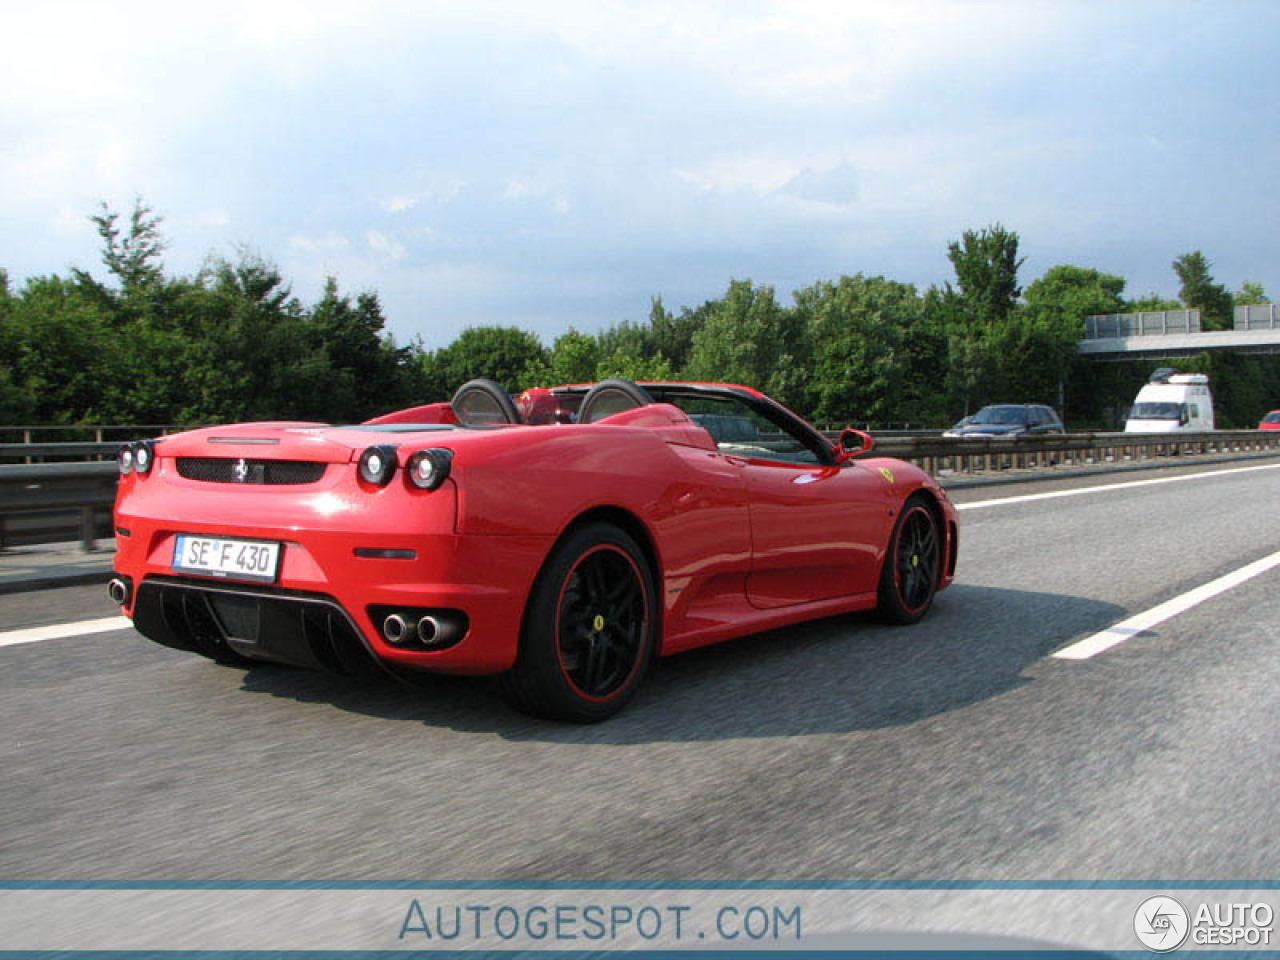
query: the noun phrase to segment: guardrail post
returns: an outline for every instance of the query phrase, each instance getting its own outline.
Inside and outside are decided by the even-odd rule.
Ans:
[[[90,506],[81,506],[80,511],[81,543],[81,551],[90,552],[96,550],[94,523],[94,508]]]

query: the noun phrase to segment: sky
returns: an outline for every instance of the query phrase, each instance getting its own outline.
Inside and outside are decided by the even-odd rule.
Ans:
[[[926,286],[953,278],[945,248],[965,231],[998,222],[1020,234],[1024,284],[1060,262],[1124,275],[1129,295],[1177,295],[1173,257],[1200,248],[1230,289],[1249,279],[1280,295],[1280,67],[1280,2],[794,2],[350,2],[259,0],[67,3],[0,0],[5,33],[0,64],[0,263],[13,281],[81,266],[103,275],[91,216],[102,202],[126,212],[138,196],[163,217],[170,273],[193,274],[207,257],[251,252],[276,263],[304,302],[314,302],[329,274],[348,292],[377,291],[396,339],[441,347],[469,324],[505,324],[535,331],[548,343],[571,326],[587,331],[647,316],[653,295],[673,309],[721,296],[732,277],[774,286],[786,302],[797,287],[858,272]]]

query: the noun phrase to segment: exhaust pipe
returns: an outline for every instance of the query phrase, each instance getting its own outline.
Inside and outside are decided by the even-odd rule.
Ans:
[[[468,623],[465,615],[457,611],[439,611],[434,614],[423,616],[418,622],[417,627],[419,640],[424,646],[439,648],[451,645],[461,640],[467,629]]]
[[[389,643],[398,644],[404,640],[409,626],[400,614],[391,614],[384,620],[382,631],[385,638]]]
[[[432,645],[437,639],[441,632],[442,628],[441,622],[433,616],[428,615],[423,617],[418,621],[417,628],[418,637],[421,643],[428,646]]]
[[[118,578],[114,578],[109,581],[107,587],[108,595],[113,602],[123,607],[129,601],[129,587],[124,581]]]

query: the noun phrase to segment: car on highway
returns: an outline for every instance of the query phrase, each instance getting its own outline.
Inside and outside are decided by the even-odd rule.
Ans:
[[[1268,412],[1262,419],[1258,426],[1258,430],[1280,430],[1280,409]]]
[[[271,661],[358,675],[378,670],[410,682],[425,672],[496,675],[507,699],[526,713],[589,723],[615,714],[631,698],[653,658],[812,618],[868,609],[903,625],[919,620],[954,576],[958,549],[957,512],[931,476],[903,460],[868,457],[874,441],[861,431],[845,430],[835,442],[755,389],[735,385],[617,380],[530,390],[513,399],[494,381],[464,383],[451,400],[402,410],[353,426],[271,421],[214,427],[126,444],[120,451],[112,596],[141,633],[159,643],[239,666]]]
[[[977,413],[964,419],[943,433],[943,437],[1005,437],[1025,435],[1062,434],[1064,430],[1062,422],[1051,406],[1038,404],[996,404],[982,407]]]

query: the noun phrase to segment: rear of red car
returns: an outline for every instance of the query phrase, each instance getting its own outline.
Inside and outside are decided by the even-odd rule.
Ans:
[[[230,661],[265,659],[358,674],[382,665],[468,673],[500,672],[513,662],[524,599],[547,545],[541,537],[474,538],[457,533],[458,492],[450,472],[452,427],[334,429],[302,424],[250,424],[192,432],[128,448],[117,497],[116,591],[140,632],[158,642]]]

